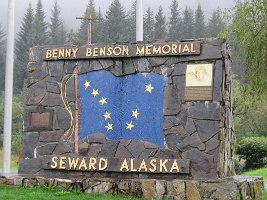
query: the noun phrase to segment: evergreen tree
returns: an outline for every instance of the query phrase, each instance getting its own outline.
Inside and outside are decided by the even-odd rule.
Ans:
[[[87,43],[88,37],[88,23],[89,23],[88,19],[84,19],[81,21],[81,25],[80,28],[78,32],[78,38],[80,43]],[[93,0],[90,0],[85,12],[83,16],[83,18],[89,18],[94,19],[96,18],[96,14],[94,2]],[[92,20],[91,25],[92,35],[91,42],[94,43],[95,43],[95,39],[96,35],[94,29],[95,31],[95,20]]]
[[[15,64],[14,77],[14,89],[18,91],[23,87],[24,80],[26,77],[26,69],[28,61],[29,54],[29,50],[33,45],[33,36],[34,16],[34,12],[30,3],[29,6],[24,16],[23,20],[21,24],[20,31],[18,34],[18,38],[16,42],[15,51],[15,61],[14,66]]]
[[[120,0],[113,0],[106,14],[105,27],[105,34],[108,42],[125,41],[126,37],[125,33],[124,32],[126,25],[127,27],[126,15],[124,9],[119,1]]]
[[[78,34],[73,31],[75,30],[71,29],[70,30],[67,34],[67,41],[65,41],[69,44],[77,44],[78,42]]]
[[[164,14],[163,16],[163,11],[162,6],[160,6],[158,12],[155,17],[155,27],[154,38],[157,39],[165,39],[166,33],[166,20]]]
[[[154,28],[154,22],[155,24],[154,20],[153,13],[150,8],[148,8],[145,14],[144,19],[144,40],[153,40]]]
[[[207,35],[210,37],[217,37],[219,33],[223,31],[225,28],[225,24],[222,17],[219,9],[215,10],[214,10],[211,17],[208,22],[208,31]]]
[[[181,37],[181,19],[177,0],[173,0],[171,7],[171,16],[169,20],[169,30],[168,35],[169,39],[174,40],[180,39]]]
[[[34,19],[33,37],[33,44],[36,45],[43,45],[48,43],[49,36],[48,35],[48,30],[47,32],[48,27],[47,23],[45,21],[45,14],[43,10],[43,6],[42,5],[41,0],[38,0],[38,2],[36,8]]]
[[[64,44],[66,41],[66,33],[64,25],[62,20],[60,17],[60,10],[58,5],[57,0],[56,0],[53,9],[51,10],[52,16],[50,19],[51,19],[51,24],[50,22],[49,27],[50,31],[49,32],[50,44],[56,45],[57,44]]]
[[[1,23],[0,26],[0,71],[1,69],[0,78],[0,91],[4,90],[4,86],[5,74],[5,52],[6,50],[5,46],[6,48],[5,42],[6,44],[5,35],[5,34],[3,30],[2,31]]]
[[[195,12],[195,16],[194,31],[194,37],[197,38],[204,38],[206,35],[206,28],[204,16],[204,13],[200,4],[201,3],[199,3],[197,8]]]
[[[125,27],[126,29],[125,34],[126,32],[126,40],[131,41],[135,41],[136,39],[136,6],[137,2],[135,0],[133,4],[134,5],[132,5],[130,10],[129,11],[126,19],[127,21],[127,26]]]
[[[94,31],[95,35],[95,43],[104,43],[105,39],[105,35],[104,30],[105,29],[104,25],[103,16],[101,12],[100,7],[99,10],[97,14],[97,19],[99,19],[95,21],[95,27]]]
[[[191,8],[187,7],[186,7],[183,13],[182,31],[182,39],[192,39],[194,36],[194,21],[193,12]]]

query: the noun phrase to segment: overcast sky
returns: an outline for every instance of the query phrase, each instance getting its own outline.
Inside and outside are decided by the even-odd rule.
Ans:
[[[89,1],[90,0],[58,0],[61,11],[62,16],[68,27],[76,29],[80,26],[80,21],[75,19],[78,16],[82,16]],[[214,9],[221,8],[231,8],[234,4],[234,0],[178,0],[180,8],[184,8],[186,5],[194,9],[195,9],[198,3],[201,3],[203,10],[208,17]],[[30,2],[31,2],[34,9],[38,0],[15,0],[16,7],[15,15],[16,13],[16,31],[18,31],[22,17],[23,17]],[[149,6],[154,12],[157,12],[159,6],[162,5],[165,13],[169,13],[169,8],[172,0],[143,0],[144,10],[146,10]],[[0,0],[0,23],[5,30],[7,25],[7,20],[8,0]],[[107,10],[112,0],[94,0],[96,8],[100,8],[103,14]],[[47,20],[49,20],[51,10],[54,4],[54,0],[42,0],[43,7],[46,13]],[[120,0],[126,11],[130,8],[134,1],[135,0]]]

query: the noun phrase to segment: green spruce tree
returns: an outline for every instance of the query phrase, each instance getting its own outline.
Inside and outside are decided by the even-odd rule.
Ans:
[[[105,29],[105,33],[107,40],[106,42],[112,42],[121,41],[125,41],[127,37],[126,36],[124,31],[127,24],[125,11],[119,0],[113,0],[113,1],[109,7],[108,11],[106,12]]]
[[[49,40],[48,31],[48,25],[45,21],[45,14],[43,10],[43,6],[42,5],[41,0],[38,0],[38,1],[35,12],[34,20],[33,37],[33,44],[36,45],[43,45],[47,44]]]
[[[163,11],[162,6],[160,6],[158,12],[155,17],[155,24],[154,35],[154,39],[165,39],[166,35],[166,20],[164,14],[163,16]]]
[[[207,36],[210,37],[217,37],[219,33],[223,31],[225,28],[225,24],[221,14],[221,12],[218,8],[217,10],[214,10],[211,17],[210,18],[208,22],[208,27]]]
[[[131,41],[135,41],[136,39],[136,6],[137,2],[135,0],[133,4],[131,7],[131,8],[128,13],[127,16],[126,21],[127,19],[127,26],[125,27],[126,31],[125,29],[126,36],[126,40]]]
[[[197,38],[204,38],[206,35],[206,27],[205,22],[204,13],[200,4],[201,3],[199,3],[197,8],[195,12],[195,16],[194,29],[194,37]]]
[[[153,13],[150,8],[148,8],[145,14],[144,19],[144,40],[150,41],[148,40],[153,40],[154,28],[154,24],[155,24],[154,20]]]
[[[6,47],[5,49],[6,45],[6,38],[5,40],[6,36],[5,33],[2,28],[0,23],[0,71],[1,69],[0,78],[0,93],[3,89],[4,90],[5,71],[5,57]]]
[[[87,43],[88,37],[88,26],[89,20],[87,19],[83,19],[81,22],[80,28],[78,32],[78,37],[79,43]],[[94,2],[93,0],[90,0],[83,16],[83,18],[88,18],[95,19],[96,17],[96,12]],[[95,31],[95,20],[92,20],[91,25],[92,34],[90,35],[92,36],[91,41],[93,43],[95,43],[95,39],[96,35],[94,29]]]
[[[193,12],[191,8],[186,6],[186,7],[183,13],[182,30],[182,39],[192,39],[194,36],[194,19]]]
[[[50,44],[55,45],[64,44],[66,41],[66,31],[62,20],[60,17],[60,9],[58,5],[57,0],[56,0],[53,8],[51,11],[52,15],[51,19],[50,17],[51,22],[49,25],[49,32]]]
[[[181,38],[181,19],[178,4],[177,0],[173,0],[172,4],[170,10],[171,8],[171,16],[169,20],[169,27],[168,38],[172,40],[182,39]]]
[[[15,91],[19,91],[21,90],[23,86],[24,80],[26,77],[26,69],[28,61],[29,53],[29,49],[34,45],[33,41],[34,13],[34,12],[30,3],[29,6],[24,16],[16,42],[15,51],[15,60],[14,67],[15,65],[14,76],[14,87]]]
[[[104,25],[104,21],[102,13],[99,7],[99,11],[97,13],[97,20],[95,22],[94,32],[95,36],[95,43],[101,44],[102,42],[102,45],[105,41]]]

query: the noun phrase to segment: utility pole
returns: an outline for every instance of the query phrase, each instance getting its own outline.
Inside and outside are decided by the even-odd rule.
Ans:
[[[89,45],[92,43],[92,21],[100,20],[104,20],[100,18],[92,18],[90,14],[90,17],[76,17],[76,19],[87,20],[88,22],[88,26],[87,30],[88,34],[87,37],[87,41]]]
[[[14,0],[9,0],[8,3],[8,20],[7,41],[7,46],[6,63],[5,84],[4,117],[4,128],[3,149],[3,175],[6,176],[10,175],[11,157],[11,146],[12,124],[12,106],[13,84],[13,76],[14,54],[14,22],[15,8],[15,4]]]
[[[137,0],[136,9],[136,41],[143,41],[143,1],[141,0]]]

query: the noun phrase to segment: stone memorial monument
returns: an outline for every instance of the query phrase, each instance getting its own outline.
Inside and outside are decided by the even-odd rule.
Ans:
[[[231,59],[227,44],[222,40],[203,39],[167,42],[161,41],[150,43],[118,43],[110,45],[56,46],[35,47],[31,49],[28,70],[27,95],[25,102],[23,155],[19,167],[19,174],[33,181],[38,185],[46,184],[58,185],[66,189],[79,189],[83,191],[117,194],[128,194],[148,198],[193,199],[255,199],[262,195],[263,184],[262,179],[239,177],[235,176],[233,155],[235,147],[235,139],[232,116]]]

